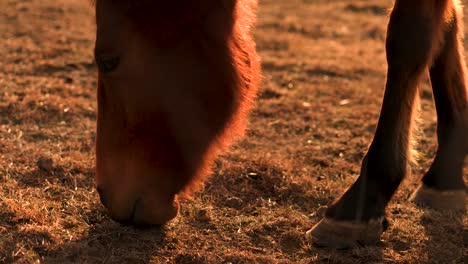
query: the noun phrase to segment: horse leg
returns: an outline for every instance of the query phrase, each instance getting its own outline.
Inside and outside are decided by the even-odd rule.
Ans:
[[[323,219],[306,233],[315,245],[339,248],[352,247],[359,243],[374,243],[380,240],[381,233],[387,228],[387,222],[385,218],[385,208],[407,172],[411,151],[411,137],[414,109],[417,102],[417,85],[428,67],[439,47],[445,13],[445,5],[447,1],[433,0],[416,0],[410,1],[396,0],[387,29],[386,50],[388,67],[387,80],[382,107],[374,139],[362,163],[360,175],[354,184],[342,195],[340,199],[328,208]]]
[[[445,28],[445,33],[443,37],[443,42],[440,52],[435,59],[430,71],[430,75],[438,119],[437,136],[439,142],[435,158],[430,168],[423,178],[423,183],[414,194],[412,198],[416,203],[429,206],[436,209],[459,210],[465,210],[466,187],[463,178],[463,169],[464,161],[468,154],[468,102],[467,69],[464,60],[462,40],[462,16],[461,7],[456,3],[451,7],[453,14]]]

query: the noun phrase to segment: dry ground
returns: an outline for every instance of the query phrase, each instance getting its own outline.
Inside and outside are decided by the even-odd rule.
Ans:
[[[415,207],[407,199],[434,155],[436,122],[430,89],[425,84],[422,89],[421,140],[418,148],[422,153],[420,162],[402,185],[388,209],[391,227],[383,236],[380,245],[345,251],[339,251],[311,248],[304,238],[304,232],[319,220],[323,206],[329,203],[358,177],[360,162],[373,135],[383,92],[385,72],[384,38],[387,18],[385,9],[391,6],[391,1],[377,0],[358,1],[344,0],[261,0],[256,36],[264,67],[264,84],[252,119],[248,136],[216,163],[214,174],[203,191],[197,194],[192,201],[184,201],[181,215],[163,229],[138,230],[121,226],[107,217],[94,188],[94,149],[96,100],[95,95],[96,77],[92,54],[94,31],[92,12],[85,0],[0,0],[0,263],[311,263],[462,263],[467,259],[467,216],[440,213]]]

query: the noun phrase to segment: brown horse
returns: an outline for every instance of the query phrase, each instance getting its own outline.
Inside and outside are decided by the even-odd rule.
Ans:
[[[177,195],[189,195],[202,184],[216,155],[231,142],[242,134],[248,111],[255,96],[259,72],[259,64],[251,34],[256,0],[187,0],[183,1],[123,0],[97,0],[95,4],[97,21],[96,60],[99,69],[97,143],[97,183],[100,197],[112,217],[118,221],[136,224],[164,224],[176,216],[179,208]],[[438,117],[438,148],[436,156],[414,197],[416,202],[440,209],[464,210],[466,189],[463,179],[463,165],[468,152],[468,102],[467,75],[461,39],[463,34],[461,5],[458,0],[396,0],[390,17],[386,45],[388,65],[388,76],[380,117],[374,139],[362,163],[360,177],[341,197],[327,209],[325,216],[307,235],[317,244],[334,247],[349,247],[359,242],[374,243],[386,228],[385,208],[408,170],[411,150],[411,134],[419,81],[429,69]]]

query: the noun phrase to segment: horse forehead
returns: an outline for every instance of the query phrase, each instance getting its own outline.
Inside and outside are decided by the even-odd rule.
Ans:
[[[110,15],[114,11],[120,12],[128,17],[132,21],[140,24],[149,25],[156,30],[180,26],[193,27],[199,26],[200,22],[212,13],[226,13],[226,20],[235,9],[236,4],[242,6],[251,5],[250,2],[256,2],[253,0],[229,0],[225,1],[213,0],[196,0],[174,1],[136,0],[89,0],[103,7],[108,10]]]

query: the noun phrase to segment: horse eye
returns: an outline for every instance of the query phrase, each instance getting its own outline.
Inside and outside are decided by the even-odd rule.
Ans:
[[[119,65],[120,61],[120,57],[116,56],[106,55],[101,55],[97,54],[95,57],[96,63],[100,72],[105,73],[110,73],[116,70]]]

